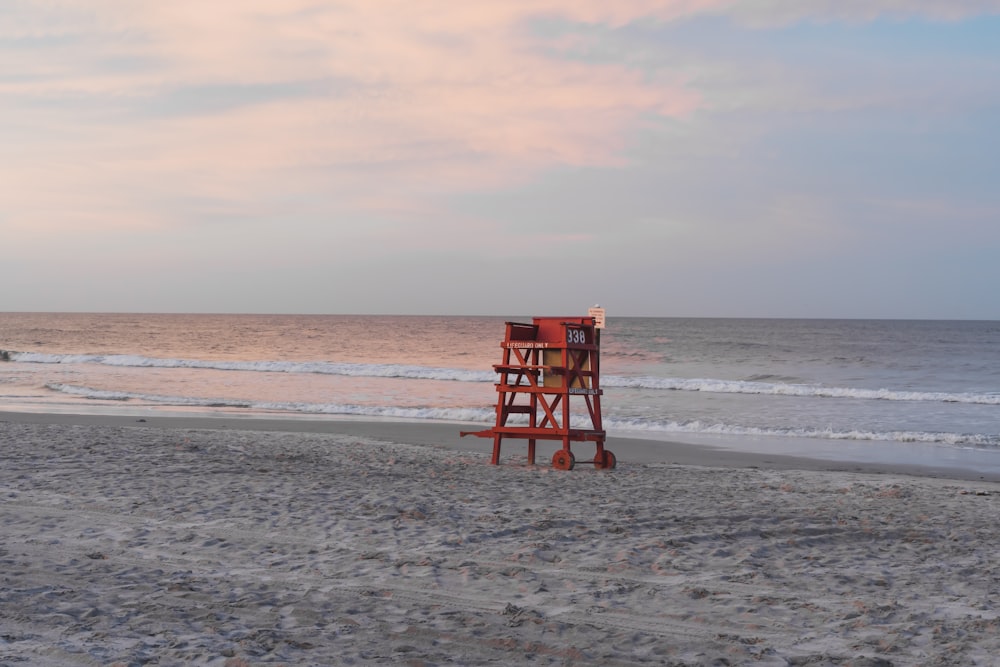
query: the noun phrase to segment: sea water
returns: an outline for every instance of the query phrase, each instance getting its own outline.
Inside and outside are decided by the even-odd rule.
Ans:
[[[505,321],[531,322],[530,316],[464,317],[415,316],[0,313],[0,349],[10,361],[0,361],[0,410],[136,414],[153,411],[443,421],[488,427],[495,417],[494,363],[499,363]],[[618,318],[611,313],[601,338],[601,379],[604,427],[612,435],[717,443],[753,449],[779,447],[805,454],[891,442],[903,458],[915,448],[1000,450],[1000,322],[946,321]]]

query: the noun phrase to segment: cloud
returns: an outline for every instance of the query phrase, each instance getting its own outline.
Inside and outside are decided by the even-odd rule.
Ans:
[[[831,101],[786,67],[758,68],[752,81],[729,65],[693,81],[690,72],[667,63],[645,70],[621,58],[585,63],[537,28],[541,21],[556,21],[572,35],[577,28],[594,25],[613,33],[640,22],[664,23],[707,14],[762,26],[807,20],[866,20],[885,15],[949,20],[996,11],[1000,3],[909,0],[744,3],[733,0],[509,0],[483,3],[278,0],[135,2],[131,0],[53,0],[45,3],[19,1],[0,20],[6,63],[0,74],[0,93],[10,102],[0,116],[5,153],[0,162],[9,214],[5,226],[26,229],[110,230],[274,217],[297,207],[300,218],[336,220],[363,214],[416,219],[435,215],[433,200],[443,194],[508,187],[558,167],[614,167],[626,164],[636,129],[650,119],[692,119],[702,110],[830,107]]]
[[[0,93],[16,102],[2,119],[21,134],[20,171],[8,159],[1,164],[14,195],[15,222],[25,225],[117,226],[143,216],[141,201],[134,210],[127,200],[155,201],[242,198],[249,208],[260,207],[262,192],[282,199],[302,194],[303,186],[330,188],[344,206],[350,197],[360,206],[371,200],[358,186],[376,176],[386,185],[384,199],[414,197],[447,183],[454,189],[488,187],[517,180],[554,165],[609,165],[619,163],[630,125],[643,115],[684,116],[698,108],[700,96],[679,82],[647,81],[641,73],[618,64],[590,65],[552,57],[526,25],[537,15],[558,14],[570,20],[624,22],[652,12],[667,16],[709,3],[630,3],[612,10],[599,3],[517,2],[462,6],[447,2],[317,2],[298,0],[138,3],[115,0],[57,0],[48,4],[21,3],[17,25],[0,28],[0,37],[13,46],[10,70],[21,75],[0,77]],[[169,217],[170,205],[148,218]],[[50,207],[37,206],[41,199],[63,202]]]
[[[761,27],[790,24],[801,21],[833,21],[866,22],[882,18],[902,20],[909,19],[919,19],[937,21],[958,21],[979,16],[1000,14],[1000,0],[965,0],[958,2],[951,0],[813,0],[809,2],[798,0],[770,0],[766,2],[743,2],[731,0],[722,7],[723,13],[741,22]]]

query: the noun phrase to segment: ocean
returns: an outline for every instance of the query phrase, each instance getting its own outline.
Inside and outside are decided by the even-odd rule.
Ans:
[[[871,447],[892,448],[903,462],[915,451],[1000,450],[1000,322],[952,321],[617,318],[610,311],[600,350],[603,421],[609,435],[714,444],[753,450],[798,453],[862,452]],[[496,395],[492,365],[499,362],[505,321],[531,322],[531,317],[18,313],[0,313],[0,372],[0,410],[129,414],[178,413],[443,421],[486,428],[493,424]]]

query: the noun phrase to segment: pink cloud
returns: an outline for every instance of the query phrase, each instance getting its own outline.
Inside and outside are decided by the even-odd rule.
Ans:
[[[957,4],[949,0],[845,0],[805,4],[795,0],[743,4],[734,0],[523,0],[469,3],[445,1],[202,0],[138,3],[127,0],[51,0],[42,11],[33,5],[21,21],[0,27],[0,38],[61,37],[48,48],[5,52],[6,66],[20,75],[0,81],[0,95],[30,103],[0,111],[0,123],[16,130],[17,148],[6,145],[0,168],[10,220],[27,227],[74,226],[89,228],[171,224],[172,211],[161,204],[179,198],[229,202],[233,215],[261,210],[271,201],[313,196],[330,216],[342,210],[425,211],[427,195],[508,185],[558,166],[611,166],[622,164],[634,129],[649,116],[689,118],[707,103],[681,74],[651,79],[622,63],[586,63],[553,56],[545,39],[530,30],[531,21],[541,17],[616,27],[638,20],[669,20],[698,13],[728,14],[744,21],[762,23],[810,18],[863,19],[882,14],[911,13],[946,19],[977,11],[998,11],[996,0]],[[317,88],[309,94],[268,98],[227,109],[165,115],[128,113],[137,108],[153,108],[173,91],[290,83]],[[782,79],[772,96],[787,95],[787,78]],[[107,63],[146,63],[117,68]]]
[[[126,119],[114,123],[53,105],[44,115],[19,118],[37,144],[29,147],[28,169],[14,178],[20,220],[64,225],[70,218],[85,226],[116,225],[137,216],[123,202],[141,198],[165,200],[174,195],[252,201],[256,193],[278,190],[290,196],[325,185],[362,205],[370,200],[371,172],[378,172],[383,197],[410,198],[437,191],[497,186],[557,165],[613,165],[621,162],[631,127],[645,115],[685,116],[697,110],[701,97],[681,81],[647,81],[638,73],[618,64],[592,65],[549,57],[524,26],[532,17],[558,15],[574,21],[621,23],[648,15],[666,18],[720,3],[704,1],[602,3],[560,0],[483,3],[350,1],[317,3],[313,0],[246,0],[208,3],[192,0],[137,4],[118,0],[57,0],[51,14],[76,17],[56,24],[42,19],[31,31],[83,35],[93,48],[77,53],[63,46],[48,59],[22,60],[23,70],[36,76],[1,85],[0,92],[38,99],[100,99],[105,108],[127,110],[137,103],[156,104],[157,98],[179,88],[306,82],[330,88],[325,92],[256,103],[222,112]],[[48,216],[26,215],[32,203],[52,191],[62,193],[63,209]],[[154,63],[147,69],[116,71],[101,63],[129,58]],[[54,128],[67,140],[46,142],[47,128]],[[338,183],[329,183],[331,169],[339,169]],[[162,214],[147,214],[150,220],[163,220]]]

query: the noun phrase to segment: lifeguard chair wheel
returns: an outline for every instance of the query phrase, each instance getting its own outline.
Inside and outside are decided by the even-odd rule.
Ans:
[[[553,468],[561,470],[572,470],[575,465],[575,458],[571,451],[563,450],[557,450],[553,456],[552,463]]]
[[[609,450],[605,449],[603,452],[603,456],[595,456],[594,466],[598,469],[612,469],[616,468],[617,462],[615,455]]]

